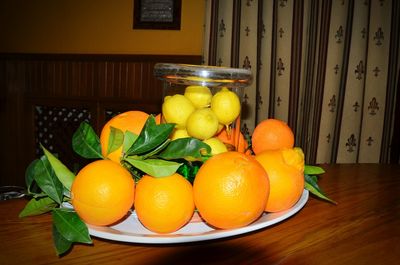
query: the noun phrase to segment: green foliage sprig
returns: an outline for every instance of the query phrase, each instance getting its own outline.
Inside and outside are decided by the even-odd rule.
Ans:
[[[32,197],[30,201],[25,205],[24,209],[20,212],[19,217],[23,217],[37,215],[49,212],[52,212],[53,226],[52,230],[54,246],[57,254],[60,255],[69,250],[74,242],[89,244],[92,243],[87,226],[71,208],[69,203],[71,199],[70,191],[75,175],[55,156],[42,146],[44,154],[41,158],[33,161],[27,168],[25,178],[28,189],[28,195]]]
[[[57,255],[61,255],[70,250],[74,243],[92,244],[92,242],[87,225],[81,220],[71,206],[71,188],[75,175],[54,155],[41,145],[44,155],[39,159],[34,160],[27,168],[25,178],[28,194],[31,198],[20,213],[19,217],[33,216],[51,212],[53,223],[53,241]],[[108,149],[108,154],[122,146],[123,152],[121,163],[129,169],[137,181],[144,173],[157,177],[167,176],[173,174],[182,166],[189,166],[184,160],[188,158],[202,162],[210,156],[211,148],[206,144],[193,138],[189,138],[170,141],[169,136],[174,128],[174,124],[165,124],[157,125],[153,116],[150,116],[139,136],[128,131],[124,133],[118,129],[111,127]],[[72,148],[79,155],[87,159],[104,159],[102,154],[100,141],[93,129],[87,122],[82,122],[72,138]],[[187,178],[194,177],[195,171],[190,174],[186,174]]]
[[[313,194],[319,198],[325,200],[334,204],[337,204],[337,202],[331,199],[327,196],[325,194],[318,185],[318,175],[325,173],[324,169],[320,167],[316,166],[305,165],[304,171],[305,183],[305,188]]]

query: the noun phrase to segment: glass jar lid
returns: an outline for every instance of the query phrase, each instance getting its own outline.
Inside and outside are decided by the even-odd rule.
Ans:
[[[242,68],[234,68],[211,66],[183,64],[161,63],[157,63],[154,67],[154,75],[158,78],[170,83],[185,85],[199,85],[213,87],[218,87],[222,86],[231,87],[245,87],[251,84],[253,78],[250,70]]]

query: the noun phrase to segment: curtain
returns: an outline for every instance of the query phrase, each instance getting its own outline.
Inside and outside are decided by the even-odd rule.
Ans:
[[[393,0],[237,0],[230,1],[217,0],[206,0],[206,16],[203,64],[251,69],[254,78],[253,84],[245,89],[243,101],[243,114],[242,131],[251,133],[258,122],[269,117],[285,120],[293,130],[296,137],[296,146],[300,146],[306,153],[306,163],[388,163],[394,130],[397,82],[399,73],[399,56],[400,6],[399,1]]]

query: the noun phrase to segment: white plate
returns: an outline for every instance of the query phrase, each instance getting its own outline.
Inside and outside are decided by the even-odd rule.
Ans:
[[[88,225],[90,235],[101,238],[123,242],[140,243],[160,244],[175,243],[192,242],[208,240],[228,237],[242,234],[261,229],[272,225],[282,221],[290,217],[300,210],[307,202],[309,195],[308,191],[304,190],[300,199],[291,209],[277,213],[264,213],[259,219],[248,226],[236,229],[223,230],[215,229],[209,226],[199,218],[197,214],[195,214],[190,222],[178,231],[170,234],[157,234],[146,229],[139,221],[134,212],[123,221],[113,226],[107,227],[103,227]]]

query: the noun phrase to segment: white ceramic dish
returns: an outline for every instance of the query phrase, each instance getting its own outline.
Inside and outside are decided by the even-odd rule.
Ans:
[[[113,226],[103,227],[88,225],[90,235],[100,238],[123,242],[137,243],[160,244],[180,243],[202,241],[228,237],[242,234],[268,227],[284,220],[290,217],[299,211],[307,202],[309,195],[308,191],[305,189],[300,199],[291,209],[277,213],[264,213],[259,219],[248,226],[236,229],[224,230],[214,229],[201,220],[197,214],[195,214],[190,222],[178,231],[170,234],[157,234],[146,229],[139,221],[134,212],[123,221]]]

